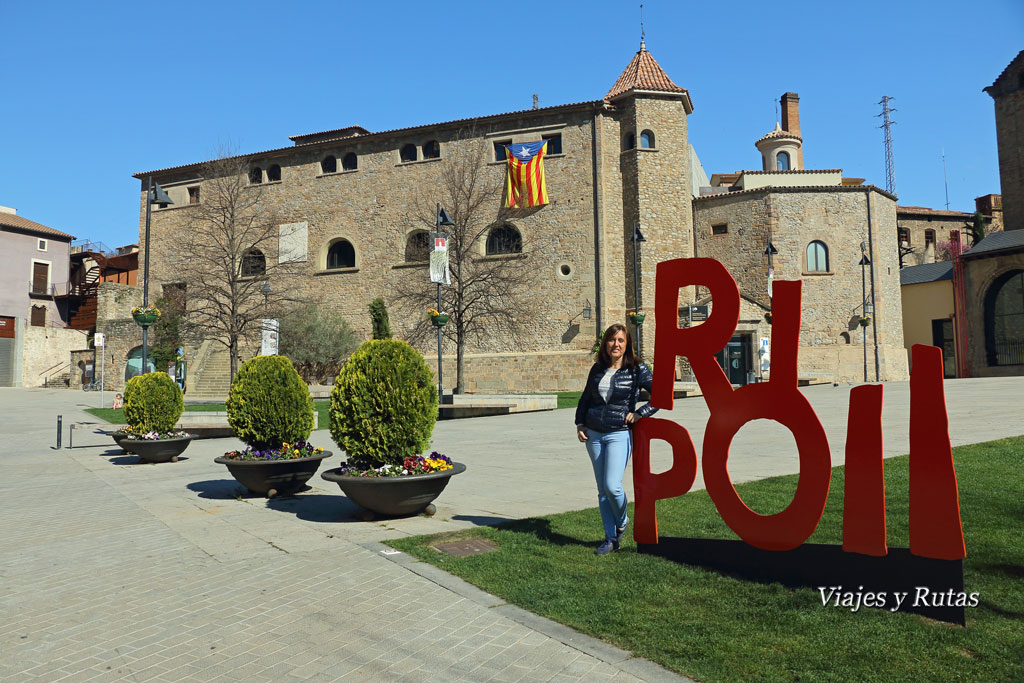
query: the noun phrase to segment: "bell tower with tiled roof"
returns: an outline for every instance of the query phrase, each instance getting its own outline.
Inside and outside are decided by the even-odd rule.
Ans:
[[[608,263],[607,320],[622,320],[630,310],[642,310],[647,315],[642,330],[630,327],[635,340],[642,333],[642,355],[649,360],[653,355],[656,322],[654,316],[655,265],[662,261],[693,256],[690,150],[687,129],[687,116],[694,110],[689,92],[672,80],[647,49],[642,38],[639,49],[603,99],[611,121],[605,125],[602,145],[611,152],[610,165],[615,181],[621,181],[621,187],[610,191],[622,197],[620,217],[609,218],[605,226],[607,245],[625,245],[621,269]],[[635,288],[632,254],[634,227],[639,228],[646,242],[637,245],[639,286]],[[680,301],[692,300],[692,292],[683,290]],[[674,319],[665,324],[677,324]]]

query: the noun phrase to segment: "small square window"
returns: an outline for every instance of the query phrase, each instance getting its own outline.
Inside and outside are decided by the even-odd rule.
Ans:
[[[188,187],[189,205],[195,205],[200,203],[200,187]]]
[[[45,239],[40,239],[38,240],[37,249],[40,251],[46,251],[47,249],[47,240]]]
[[[712,235],[723,235],[728,233],[728,228],[727,224],[719,224],[715,225],[712,225]]]
[[[494,155],[495,161],[505,161],[507,158],[507,152],[506,145],[512,144],[512,140],[507,140],[503,141],[494,141]]]
[[[550,135],[542,136],[543,140],[547,141],[547,155],[553,155],[562,154],[562,138],[561,134]]]

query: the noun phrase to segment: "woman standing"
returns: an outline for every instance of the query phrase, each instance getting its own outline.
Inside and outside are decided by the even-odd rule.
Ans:
[[[603,335],[597,361],[591,369],[583,392],[579,400],[575,416],[578,441],[585,443],[592,463],[597,484],[599,504],[606,538],[595,551],[595,555],[605,555],[618,549],[628,522],[626,497],[622,487],[623,475],[632,450],[631,427],[640,419],[651,415],[658,410],[648,403],[637,409],[640,389],[651,390],[653,377],[650,369],[635,357],[631,338],[624,325],[616,324],[609,327]]]

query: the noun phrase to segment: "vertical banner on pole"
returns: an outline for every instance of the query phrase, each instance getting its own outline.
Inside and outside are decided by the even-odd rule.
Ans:
[[[429,259],[430,281],[436,283],[450,285],[449,268],[449,262],[447,248],[447,236],[439,233],[431,233],[431,249]]]
[[[96,333],[94,336],[94,345],[100,355],[100,406],[101,410],[104,406],[103,390],[104,392],[105,348],[105,335],[102,333]]]
[[[275,319],[263,319],[261,325],[261,348],[260,355],[278,355],[279,347],[279,321]]]

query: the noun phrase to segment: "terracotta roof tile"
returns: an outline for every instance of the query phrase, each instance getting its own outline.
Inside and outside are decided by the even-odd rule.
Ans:
[[[614,85],[604,97],[606,101],[631,90],[642,90],[688,94],[687,90],[675,84],[641,43],[641,48],[635,55]]]
[[[791,139],[802,140],[800,136],[781,129],[780,125],[777,122],[775,129],[758,139],[755,143],[755,145],[763,141],[778,138],[787,138]]]
[[[924,214],[949,215],[959,217],[972,217],[973,213],[962,212],[958,211],[927,208],[929,207],[897,205],[897,212],[905,214]]]
[[[74,236],[24,218],[15,214],[11,214],[0,212],[0,226],[8,227],[17,231],[26,231],[69,240],[75,239]]]

